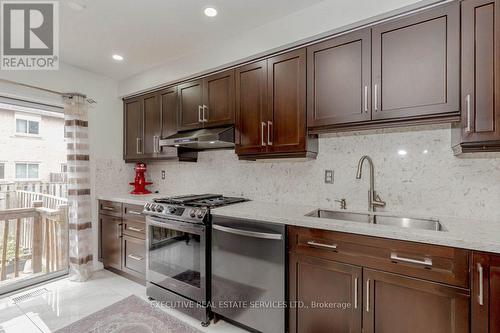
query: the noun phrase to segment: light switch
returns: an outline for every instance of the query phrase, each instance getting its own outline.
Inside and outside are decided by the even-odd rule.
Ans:
[[[161,176],[162,180],[165,180],[165,177],[166,175],[164,170],[161,171]]]
[[[325,170],[324,181],[327,184],[333,184],[334,182],[334,171],[332,170]]]

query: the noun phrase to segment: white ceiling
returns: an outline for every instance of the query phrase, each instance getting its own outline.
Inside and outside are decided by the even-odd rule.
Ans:
[[[63,62],[119,80],[123,79],[198,51],[206,46],[219,44],[244,32],[323,1],[323,0],[75,0],[87,7],[80,12],[68,7],[69,0],[60,1],[60,57]],[[203,9],[210,5],[216,7],[220,14],[212,19],[204,16]],[[125,61],[118,63],[110,58],[113,53],[124,55]]]

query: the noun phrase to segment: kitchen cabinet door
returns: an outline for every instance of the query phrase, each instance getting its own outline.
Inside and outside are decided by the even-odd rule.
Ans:
[[[149,158],[153,157],[158,153],[159,149],[158,141],[161,135],[161,115],[159,103],[159,95],[156,93],[153,93],[142,96],[143,122],[144,126],[143,131],[144,135],[143,140],[143,154],[145,158]]]
[[[481,151],[486,150],[493,150],[500,151],[500,66],[498,62],[500,55],[500,35],[499,31],[500,11],[500,1],[490,0],[468,0],[462,2],[462,67],[462,94],[461,98],[462,112],[462,123],[458,137],[466,150],[468,149]]]
[[[472,326],[471,333],[500,333],[500,256],[478,253],[474,253],[473,257],[471,270],[472,274],[472,295],[471,299],[472,305]]]
[[[307,48],[307,76],[308,85],[307,89],[308,103],[307,109],[308,119],[308,127],[316,127],[364,121],[371,120],[371,29],[364,29],[340,36],[324,42],[315,44]]]
[[[267,140],[265,140],[269,152],[276,153],[299,152],[306,150],[307,131],[306,126],[306,49],[304,48],[268,59],[268,112],[267,119],[264,119]]]
[[[459,2],[454,2],[447,5],[436,7],[420,13],[378,25],[372,29],[372,33],[373,119],[393,119],[422,118],[441,115],[459,115],[459,89],[460,51],[459,39],[460,31]]]
[[[235,70],[236,90],[235,89],[236,103],[236,124],[235,129],[236,151],[238,155],[258,154],[266,151],[267,145],[267,131],[266,129],[268,116],[267,83],[267,61],[265,60],[240,67]]]
[[[203,79],[198,80],[185,83],[178,86],[179,102],[179,130],[188,130],[203,128],[202,110],[203,106]]]
[[[142,98],[132,98],[124,101],[124,160],[132,160],[141,158],[143,153],[143,123],[142,102]]]
[[[122,267],[123,271],[136,277],[144,279],[146,272],[146,242],[145,240],[132,237],[125,235],[122,242],[123,256],[123,263]]]
[[[103,215],[99,215],[100,230],[101,254],[104,267],[110,267],[118,270],[122,269],[122,249],[121,245],[122,239],[122,220],[118,218]]]
[[[204,100],[202,116],[204,123],[204,127],[213,127],[234,124],[234,116],[235,106],[234,93],[235,87],[234,70],[230,70],[212,75],[204,79],[204,93],[203,91]]]
[[[290,307],[290,333],[326,333],[337,332],[350,333],[361,332],[362,312],[362,271],[361,267],[292,253],[290,257],[290,302],[303,302],[303,306]]]
[[[368,333],[380,332],[385,333],[445,333],[465,333],[469,332],[470,299],[468,290],[453,287],[427,281],[369,269],[363,269],[364,290],[363,317],[363,332]]]

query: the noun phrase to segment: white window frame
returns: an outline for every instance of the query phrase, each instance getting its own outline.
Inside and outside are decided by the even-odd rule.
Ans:
[[[24,161],[16,161],[14,167],[14,172],[15,180],[18,181],[38,181],[41,179],[40,176],[40,167],[41,163],[40,162]],[[26,174],[28,177],[28,165],[32,164],[33,165],[38,165],[38,177],[36,178],[17,178],[17,165],[20,164],[25,164],[26,166]]]
[[[16,136],[29,137],[41,137],[41,129],[42,117],[40,116],[21,113],[16,112],[15,115],[15,120],[14,124],[15,128],[15,134]],[[28,122],[30,121],[33,122],[38,122],[38,134],[26,133],[17,132],[17,122],[18,118],[20,120],[24,120]],[[27,123],[27,130],[29,130],[29,123]]]

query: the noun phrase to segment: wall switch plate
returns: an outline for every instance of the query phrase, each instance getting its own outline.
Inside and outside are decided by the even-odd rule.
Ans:
[[[166,174],[164,170],[162,170],[161,173],[161,179],[164,180],[165,180],[165,178]]]
[[[332,170],[325,170],[324,181],[327,184],[333,184],[334,182],[334,171]]]

